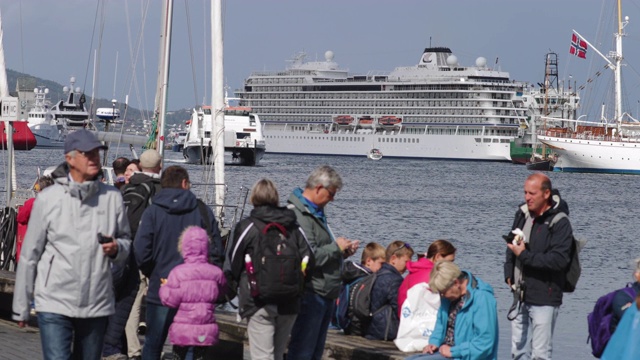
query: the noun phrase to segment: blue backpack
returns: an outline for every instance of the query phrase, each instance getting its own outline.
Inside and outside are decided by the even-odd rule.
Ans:
[[[628,286],[627,287],[613,291],[599,298],[594,307],[593,312],[589,313],[587,318],[589,335],[588,341],[590,341],[592,349],[592,354],[599,359],[612,335],[611,326],[613,315],[612,303],[615,296],[618,291],[624,291],[631,299],[635,298],[635,291],[632,287]]]
[[[334,324],[346,334],[363,335],[366,330],[371,317],[370,308],[370,293],[376,278],[376,274],[372,273],[360,277],[349,283],[343,285],[335,306]]]

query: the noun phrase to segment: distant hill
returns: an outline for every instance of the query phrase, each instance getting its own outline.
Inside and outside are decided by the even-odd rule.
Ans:
[[[25,77],[33,79],[34,88],[37,86],[44,86],[49,89],[50,98],[54,103],[64,97],[63,90],[63,86],[69,86],[69,83],[65,84],[60,84],[56,82],[40,78],[13,70],[8,69],[6,70],[9,89],[10,93],[15,95],[17,82],[18,78]],[[166,117],[167,125],[178,124],[184,124],[185,121],[190,118],[191,109],[182,109],[174,111],[168,111]],[[133,118],[136,123],[141,121],[140,109],[129,107],[127,113],[129,119]],[[97,98],[96,101],[96,108],[106,107],[111,108],[112,104],[110,99]],[[91,101],[90,95],[85,93],[87,107]],[[75,83],[75,87],[82,87],[82,84]]]

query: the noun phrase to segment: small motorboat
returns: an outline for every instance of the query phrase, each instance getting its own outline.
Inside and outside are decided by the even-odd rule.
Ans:
[[[377,148],[373,148],[368,152],[367,157],[372,160],[380,160],[383,156],[382,152],[378,149]]]

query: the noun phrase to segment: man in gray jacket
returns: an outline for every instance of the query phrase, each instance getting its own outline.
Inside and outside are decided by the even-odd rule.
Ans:
[[[296,214],[297,220],[308,239],[314,253],[315,261],[315,267],[312,274],[311,282],[307,283],[301,303],[301,308],[293,328],[287,356],[287,360],[320,360],[322,357],[329,323],[334,310],[335,301],[338,297],[342,281],[340,276],[343,259],[354,254],[359,247],[359,240],[351,240],[341,237],[335,237],[328,225],[324,209],[327,204],[333,200],[336,194],[342,188],[342,179],[332,167],[324,165],[314,170],[309,177],[303,190],[299,188],[295,189],[288,200],[289,206]]]
[[[52,173],[55,183],[40,193],[35,202],[21,252],[21,260],[17,270],[13,304],[13,318],[23,328],[28,320],[31,302],[34,297],[41,337],[44,359],[59,359],[76,358],[89,360],[100,359],[104,335],[109,315],[114,313],[114,297],[110,268],[111,263],[122,264],[127,258],[131,244],[129,226],[120,192],[115,188],[101,182],[100,149],[106,149],[91,132],[81,129],[69,134],[65,141],[65,162]]]

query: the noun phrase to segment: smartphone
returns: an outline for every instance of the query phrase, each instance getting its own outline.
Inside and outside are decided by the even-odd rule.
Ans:
[[[516,235],[510,232],[508,235],[504,235],[502,236],[504,240],[508,243],[512,243]]]
[[[99,233],[97,234],[98,238],[98,242],[101,244],[109,243],[113,241],[113,240],[111,237],[105,236],[101,233]]]

